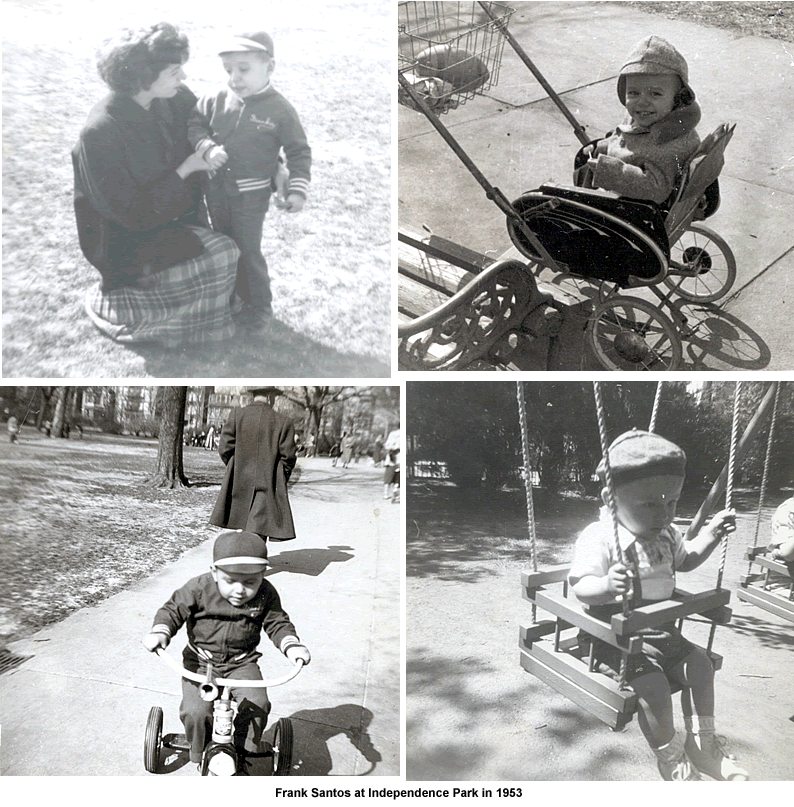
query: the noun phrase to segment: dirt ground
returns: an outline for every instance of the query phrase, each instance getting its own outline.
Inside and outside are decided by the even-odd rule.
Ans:
[[[222,7],[177,0],[166,7],[148,0],[127,6],[89,0],[68,3],[46,0],[10,0],[3,5],[3,376],[58,377],[199,377],[211,372],[218,377],[285,376],[383,376],[389,374],[390,266],[390,3],[324,3],[312,0],[302,5],[300,26],[289,4],[271,4],[265,13],[237,0]],[[96,73],[93,54],[104,38],[123,26],[151,25],[165,16],[191,38],[186,84],[198,95],[226,81],[213,45],[221,35],[266,28],[274,37],[276,52],[274,84],[297,108],[313,150],[313,181],[308,205],[299,215],[273,209],[268,215],[263,246],[270,266],[276,323],[262,338],[237,338],[217,349],[200,352],[123,348],[98,334],[82,309],[84,292],[99,276],[79,251],[72,207],[71,150],[90,109],[108,92]]]
[[[407,499],[406,636],[407,669],[406,775],[409,780],[523,781],[530,780],[659,781],[656,767],[635,720],[621,733],[614,732],[519,667],[518,625],[531,623],[530,605],[521,597],[520,573],[531,569],[523,495],[516,492],[474,495],[452,487],[434,488],[410,486]],[[716,680],[718,730],[755,780],[794,780],[794,632],[790,623],[739,601],[734,594],[731,601],[734,615],[731,625],[718,628],[714,648],[725,660]],[[540,567],[570,561],[571,537],[596,516],[596,503],[571,500],[548,502],[536,501]],[[756,503],[737,495],[738,529],[729,546],[723,586],[735,592],[739,575],[745,572],[744,547],[753,543]],[[702,567],[678,580],[681,587],[694,591],[714,588],[719,558],[718,551]],[[692,640],[705,645],[709,624],[693,619],[685,632]],[[762,514],[766,524],[772,511],[771,504]]]

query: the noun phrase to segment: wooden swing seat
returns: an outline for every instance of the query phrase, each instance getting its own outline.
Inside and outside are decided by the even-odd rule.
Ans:
[[[765,571],[753,572],[740,576],[740,586],[737,590],[737,595],[740,600],[753,604],[768,612],[794,622],[794,579],[786,564],[768,557],[766,547],[748,547],[744,558]],[[778,589],[769,589],[769,576],[773,572],[781,576],[783,585]]]
[[[630,689],[621,689],[618,683],[608,676],[590,668],[579,647],[578,635],[580,630],[631,654],[641,651],[642,638],[631,634],[637,630],[683,620],[687,616],[698,614],[723,625],[730,620],[731,610],[727,607],[730,597],[729,590],[717,589],[693,594],[677,588],[672,599],[635,608],[627,614],[617,613],[608,624],[589,615],[575,599],[567,596],[569,565],[559,565],[542,572],[522,573],[522,591],[524,598],[556,618],[549,620],[539,620],[530,625],[520,627],[520,666],[615,730],[623,729],[631,720],[637,708],[637,697]],[[722,657],[709,651],[709,655],[716,671],[722,666]],[[562,594],[545,587],[562,583]],[[544,638],[553,634],[553,639]]]

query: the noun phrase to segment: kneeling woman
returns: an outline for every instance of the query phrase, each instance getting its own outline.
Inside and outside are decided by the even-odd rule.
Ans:
[[[101,273],[101,280],[86,293],[86,310],[101,332],[122,343],[156,342],[167,347],[218,342],[234,334],[231,310],[239,251],[233,241],[201,225],[198,213],[201,194],[199,176],[210,167],[189,148],[186,137],[188,116],[197,98],[182,83],[189,50],[187,37],[166,22],[138,31],[125,30],[117,39],[106,42],[98,57],[98,71],[112,92],[93,109],[72,153],[75,182],[75,208],[80,245],[87,259]]]

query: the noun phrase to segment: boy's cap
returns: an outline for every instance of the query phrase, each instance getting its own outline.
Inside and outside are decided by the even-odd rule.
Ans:
[[[688,66],[686,60],[676,48],[666,40],[660,37],[652,35],[644,38],[636,44],[624,62],[619,73],[617,90],[621,103],[625,105],[625,76],[636,74],[667,75],[677,75],[685,88],[689,90],[694,101],[695,94],[688,83]]]
[[[267,566],[267,550],[265,541],[258,535],[243,531],[231,531],[220,534],[215,542],[213,552],[213,565],[227,572],[247,574],[263,571]]]
[[[235,35],[224,40],[220,43],[218,53],[220,55],[224,53],[253,51],[252,52],[266,52],[270,57],[274,57],[274,46],[272,38],[265,32],[261,31],[253,33],[246,33]]]
[[[672,442],[656,434],[639,430],[632,430],[622,434],[613,441],[608,450],[613,484],[617,486],[651,476],[663,475],[684,476],[685,472],[686,457],[684,451]],[[605,483],[605,465],[603,458],[595,470],[601,482]]]

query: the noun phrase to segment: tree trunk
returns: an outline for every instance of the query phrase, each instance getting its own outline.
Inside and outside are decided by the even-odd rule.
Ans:
[[[183,462],[183,433],[187,394],[187,387],[164,387],[163,413],[160,425],[157,465],[154,473],[143,482],[148,486],[174,489],[189,486],[189,482],[184,473]]]
[[[51,437],[64,438],[68,431],[64,428],[67,421],[66,415],[68,408],[72,387],[67,386],[57,388],[57,400],[54,413],[51,432]]]

